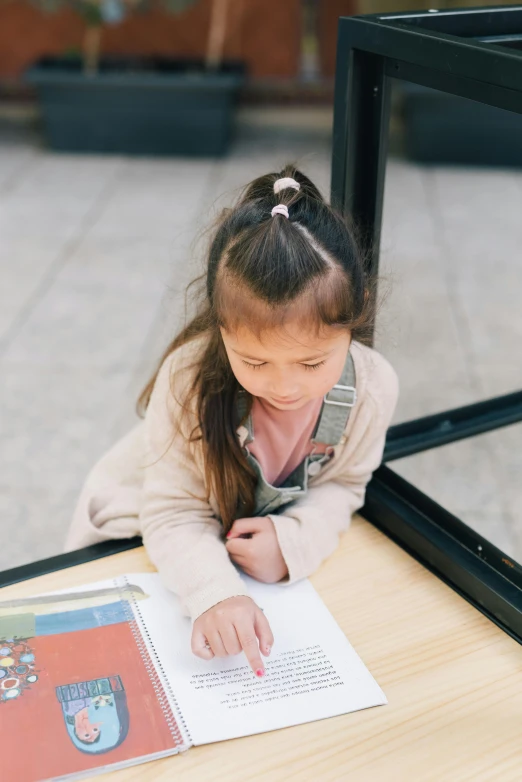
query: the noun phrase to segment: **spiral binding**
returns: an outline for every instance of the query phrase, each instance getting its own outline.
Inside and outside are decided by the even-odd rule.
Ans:
[[[134,596],[133,592],[129,588],[131,607],[127,599],[122,598],[125,613],[132,633],[144,665],[178,751],[187,746],[187,743],[179,726],[181,724],[188,740],[188,746],[193,744],[190,733],[165,673],[143,619],[139,605]],[[126,576],[121,576],[126,586],[131,587]],[[115,583],[120,591],[121,586],[116,578]],[[154,662],[149,653],[149,646],[152,651]],[[148,647],[145,637],[146,636],[149,645]]]

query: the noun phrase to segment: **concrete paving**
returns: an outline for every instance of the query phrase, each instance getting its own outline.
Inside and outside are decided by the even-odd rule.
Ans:
[[[204,228],[251,178],[294,160],[328,195],[331,159],[331,113],[324,109],[244,109],[239,113],[238,134],[229,156],[225,160],[149,159],[54,154],[44,149],[37,133],[0,125],[0,500],[0,569],[59,553],[80,487],[91,465],[135,420],[135,398],[158,360],[162,348],[182,320],[184,287],[200,269],[205,245]],[[427,168],[392,158],[387,169],[381,291],[386,294],[379,317],[376,345],[396,366],[402,384],[396,422],[522,388],[521,241],[522,171]],[[520,521],[521,425],[396,462],[393,467],[515,558],[522,562],[522,525]]]

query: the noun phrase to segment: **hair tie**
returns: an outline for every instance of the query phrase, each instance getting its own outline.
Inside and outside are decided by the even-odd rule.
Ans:
[[[273,217],[277,214],[281,214],[285,216],[287,218],[289,218],[289,214],[287,206],[283,204],[279,204],[279,205],[273,207],[273,208],[271,212],[271,216]]]
[[[287,177],[285,178],[281,178],[276,181],[273,186],[275,195],[285,188],[292,188],[296,190],[300,190],[300,185],[297,181],[292,178]]]

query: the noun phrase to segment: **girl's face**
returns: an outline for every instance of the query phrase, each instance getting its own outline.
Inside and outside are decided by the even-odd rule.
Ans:
[[[288,322],[283,329],[276,329],[266,332],[259,338],[246,328],[240,328],[232,333],[222,328],[221,333],[233,373],[242,387],[254,396],[260,397],[276,408],[282,410],[299,409],[312,400],[324,396],[340,379],[346,360],[351,340],[351,332],[332,327],[324,327],[320,336],[313,331],[306,332],[299,322]]]

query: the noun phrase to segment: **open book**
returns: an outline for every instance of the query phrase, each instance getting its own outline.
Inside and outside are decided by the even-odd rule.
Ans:
[[[0,737],[8,752],[2,752],[2,778],[25,782],[66,777],[73,779],[173,754],[197,745],[278,729],[387,703],[385,697],[308,580],[289,586],[265,585],[245,577],[251,596],[266,614],[276,639],[272,652],[265,661],[266,675],[258,680],[243,655],[204,661],[191,654],[191,622],[182,612],[177,598],[162,586],[157,574],[130,574],[123,577],[57,593],[0,603]]]

